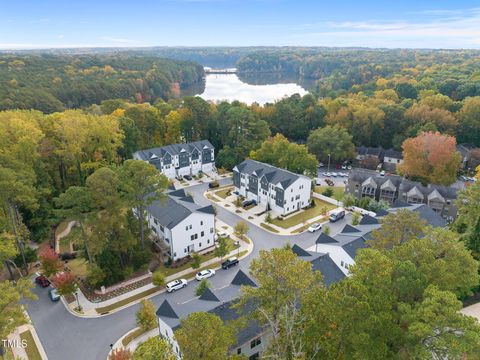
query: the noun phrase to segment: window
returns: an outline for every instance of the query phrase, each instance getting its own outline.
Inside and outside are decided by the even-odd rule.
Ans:
[[[204,231],[201,232],[201,237],[205,236],[204,235]]]
[[[164,226],[160,225],[160,228],[161,232],[164,232]]]
[[[193,235],[195,236],[195,239],[198,239],[198,234]]]
[[[237,350],[237,354],[240,355],[242,353],[241,348],[238,348]]]
[[[154,222],[157,226],[158,224],[158,223],[157,219],[154,219]]]
[[[191,241],[195,240],[194,239],[194,235],[191,235]]]
[[[291,199],[292,203],[294,200],[293,196]]]
[[[165,240],[168,244],[170,242],[168,238],[165,238]]]
[[[185,247],[184,249],[184,253],[187,253],[187,249]]]
[[[257,346],[261,344],[261,338],[257,338],[257,339],[252,340],[250,346],[251,344],[251,347],[252,349]]]
[[[188,224],[186,227],[186,231],[188,231]]]
[[[199,248],[202,246],[202,243],[200,243],[198,244]]]
[[[214,231],[214,229],[212,228],[210,228],[210,233],[213,233]]]
[[[189,225],[189,229],[192,229],[192,225]]]
[[[207,244],[211,243],[210,242],[209,238],[208,240],[207,238]]]
[[[203,225],[203,221],[200,221],[200,225],[202,226]]]

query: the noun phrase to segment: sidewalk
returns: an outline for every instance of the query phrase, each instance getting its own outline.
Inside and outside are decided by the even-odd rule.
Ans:
[[[113,344],[113,346],[109,354],[110,355],[113,350],[126,347],[125,348],[129,350],[133,353],[138,346],[150,338],[155,337],[160,335],[159,332],[159,328],[157,327],[143,334],[133,339],[129,342],[127,346],[123,346],[123,342],[122,344],[123,339],[131,333],[140,328],[136,327],[125,334]]]
[[[474,317],[475,318],[480,322],[480,302],[466,307],[459,311],[462,313],[462,314]]]
[[[8,336],[8,340],[14,340],[16,344],[21,344],[21,340],[20,335],[26,331],[30,331],[37,347],[39,353],[42,359],[43,360],[48,360],[47,356],[34,327],[31,322],[31,320],[26,311],[25,312],[26,316],[28,320],[28,323],[20,326],[11,334]],[[16,346],[11,348],[15,359],[27,360],[28,358],[27,354],[25,349],[20,346]]]
[[[211,201],[213,201],[215,205],[220,206],[230,212],[231,212],[240,217],[248,223],[253,224],[277,235],[297,235],[297,230],[319,221],[324,218],[329,216],[332,210],[328,211],[326,215],[321,215],[311,218],[306,222],[298,224],[288,228],[284,228],[271,223],[267,223],[265,220],[265,214],[258,216],[254,214],[261,212],[260,208],[254,207],[252,209],[246,210],[242,208],[236,208],[233,204],[235,200],[235,196],[231,195],[224,199],[216,194],[216,190],[212,190],[204,192],[204,197]],[[327,198],[329,203],[335,205],[342,206],[342,203],[330,198]],[[313,196],[323,201],[326,201],[324,196],[313,192]],[[266,224],[269,228],[276,229],[277,234],[262,226],[262,224]],[[286,218],[299,214],[298,211],[287,216]],[[322,221],[321,225],[326,224],[330,221]],[[208,194],[216,200],[212,200],[207,197]]]
[[[76,223],[76,221],[70,221],[65,229],[60,233],[59,234],[55,234],[55,251],[58,253],[60,253],[60,241],[61,239],[69,234],[72,228]]]
[[[156,287],[151,283],[108,300],[96,303],[89,301],[81,291],[78,291],[78,300],[84,312],[81,314],[73,310],[77,305],[77,301],[67,304],[62,296],[62,301],[69,311],[78,317],[98,317],[108,315],[106,314],[99,314],[96,309],[114,304],[118,302],[154,288]],[[233,229],[222,221],[217,219],[217,227],[223,229],[224,226],[228,226],[231,238],[235,241],[239,241],[241,247],[232,251],[225,257],[238,256],[236,255],[244,251],[248,252],[241,258],[248,256],[253,251],[254,243],[250,240],[248,244],[244,241],[241,240],[233,234]],[[191,274],[195,269],[189,268],[166,277],[165,281],[167,283],[173,280],[183,277],[191,278]],[[144,299],[152,297],[164,292],[166,291],[163,289],[142,298],[131,302],[108,313],[110,314],[137,303]],[[200,264],[200,268],[206,267],[215,263],[215,268],[220,268],[216,264],[221,259],[217,258],[214,258]]]

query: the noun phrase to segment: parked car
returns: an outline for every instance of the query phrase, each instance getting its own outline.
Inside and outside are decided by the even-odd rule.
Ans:
[[[324,176],[329,177],[333,175],[329,172],[328,172],[324,174],[326,175]]]
[[[209,278],[215,275],[215,270],[211,269],[205,269],[207,270],[203,270],[197,273],[195,277],[197,281],[201,281],[201,280]]]
[[[344,163],[341,167],[342,170],[346,170],[347,169],[347,165],[345,164]]]
[[[212,189],[212,188],[216,188],[220,186],[221,185],[217,182],[219,181],[212,181],[214,182],[210,182],[208,185],[208,187]]]
[[[166,289],[168,293],[171,293],[183,288],[186,287],[188,283],[186,279],[178,279],[180,280],[175,280],[171,282],[170,282],[166,285]]]
[[[333,177],[337,177],[338,174],[336,172],[332,172],[331,175]]]
[[[191,181],[192,179],[193,178],[189,175],[185,175],[182,177],[186,180]]]
[[[329,217],[330,222],[335,222],[345,217],[345,210],[341,209],[337,209],[337,210],[332,211]]]
[[[319,169],[320,168],[325,166],[324,163],[320,162],[318,165]]]
[[[322,225],[318,223],[316,223],[312,224],[308,229],[308,232],[312,232],[310,233],[316,232],[316,231],[321,229],[322,227]]]
[[[44,275],[38,274],[35,279],[35,283],[36,283],[42,287],[44,288],[49,286],[50,285],[50,281]]]
[[[383,177],[385,176],[385,171],[383,170],[381,171],[380,172],[380,176]]]
[[[55,302],[55,301],[59,301],[61,296],[60,295],[57,290],[58,289],[50,289],[48,293],[51,300]]]
[[[222,263],[221,265],[222,269],[226,270],[230,268],[231,267],[238,265],[239,261],[238,258],[234,257],[230,257],[232,258],[229,258],[223,262]]]
[[[352,170],[352,166],[348,165],[350,166],[347,166],[347,170]]]
[[[245,208],[251,205],[256,205],[256,201],[252,199],[253,200],[247,200],[243,201],[242,206],[244,208]]]
[[[332,186],[334,186],[334,182],[333,181],[329,179],[325,179],[325,183],[326,181],[327,185]]]
[[[217,240],[219,239],[217,238],[223,237],[221,238],[226,238],[230,236],[230,233],[227,231],[223,230],[221,231],[217,231],[215,235],[214,234],[214,239]]]

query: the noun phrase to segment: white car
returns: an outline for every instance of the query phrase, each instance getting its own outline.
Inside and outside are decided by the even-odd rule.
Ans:
[[[319,168],[326,166],[324,164],[320,162],[318,165]]]
[[[220,231],[217,231],[215,235],[214,236],[214,240],[218,240],[218,238],[226,238],[230,236],[230,233],[224,230]]]
[[[321,229],[322,227],[322,225],[318,223],[315,223],[311,225],[308,229],[308,231],[312,233],[316,231]]]
[[[380,176],[383,177],[385,176],[385,171],[383,170],[380,172]]]
[[[333,175],[329,172],[325,173],[324,172],[324,176],[329,177]]]
[[[342,170],[346,170],[347,169],[347,165],[343,165],[341,166]]]
[[[331,175],[333,177],[337,177],[338,174],[336,172],[332,172]]]
[[[209,278],[215,275],[215,270],[211,269],[205,269],[207,270],[203,270],[197,273],[195,277],[197,281],[201,281],[201,280]]]
[[[170,282],[166,285],[166,289],[168,293],[171,293],[175,291],[183,288],[187,286],[188,283],[186,279],[178,279],[180,280],[175,280],[171,282]]]
[[[352,170],[352,166],[348,165],[350,166],[347,166],[347,170]]]

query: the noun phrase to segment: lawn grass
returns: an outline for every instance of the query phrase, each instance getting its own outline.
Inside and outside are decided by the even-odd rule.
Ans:
[[[81,231],[79,227],[75,226],[76,227],[72,227],[71,232],[66,236],[60,239],[59,245],[60,249],[60,253],[71,252],[70,246],[70,242],[72,244],[81,244],[82,239],[81,238]]]
[[[30,330],[28,330],[24,332],[19,335],[22,340],[26,340],[27,344],[25,350],[29,360],[42,360],[42,358],[32,334]]]
[[[279,231],[269,225],[265,223],[261,223],[260,226],[270,231],[275,233],[279,233]]]
[[[319,194],[321,194],[328,188],[332,189],[333,190],[333,194],[332,197],[333,198],[338,201],[341,201],[343,198],[345,193],[345,189],[344,187],[340,187],[322,186],[315,186],[314,191]]]
[[[207,199],[208,199],[215,202],[220,202],[220,200],[219,200],[212,195],[213,194],[207,193],[206,194]]]
[[[95,308],[96,312],[100,314],[104,314],[138,300],[153,294],[161,289],[161,287],[155,287],[150,289],[132,296],[110,305],[103,307]],[[195,270],[192,269],[192,271],[178,278],[192,278],[197,272],[207,269],[215,268],[221,265],[221,260],[213,263]],[[238,253],[238,259],[245,255],[249,251],[245,250]],[[176,280],[175,278],[171,281]]]
[[[79,277],[83,277],[87,276],[87,263],[86,259],[80,257],[72,260],[69,260],[67,265],[71,270],[73,274]]]
[[[146,330],[140,327],[140,328],[137,329],[131,332],[126,336],[122,339],[122,344],[125,348],[132,340],[153,329],[154,328]]]
[[[315,203],[315,206],[308,209],[304,210],[297,214],[282,220],[280,220],[277,218],[272,220],[272,223],[283,228],[289,228],[296,225],[301,224],[306,222],[312,218],[322,215],[324,211],[328,211],[336,208],[336,206],[328,203],[316,198],[312,198]]]
[[[216,195],[224,199],[226,199],[228,195],[227,194],[233,190],[233,187],[229,186],[228,187],[222,188],[222,189],[215,192]]]

